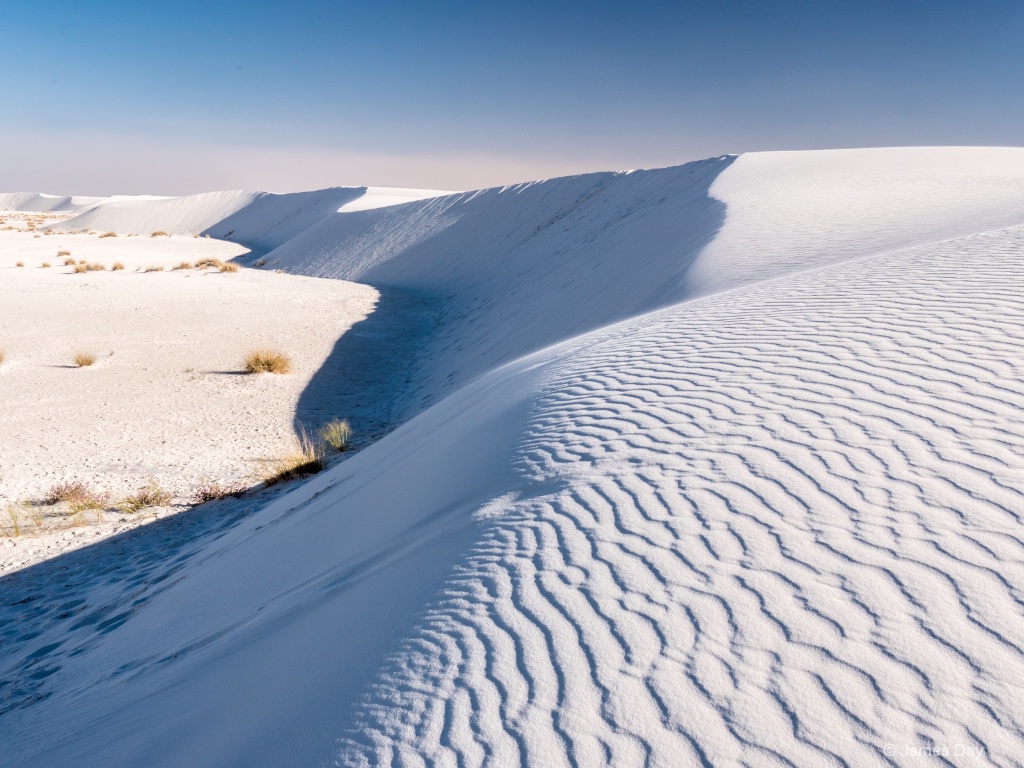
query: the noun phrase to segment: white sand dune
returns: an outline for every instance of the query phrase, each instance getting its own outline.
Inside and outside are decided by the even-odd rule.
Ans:
[[[132,567],[107,564],[112,548],[80,553],[62,572],[41,568],[0,582],[1,762],[6,765],[822,765],[1019,764],[1024,750],[1024,419],[1024,149],[902,149],[743,155],[656,171],[581,176],[325,217],[267,254],[293,271],[367,281],[383,292],[432,298],[439,308],[405,391],[409,422],[351,459],[237,523],[161,557],[140,538]]]

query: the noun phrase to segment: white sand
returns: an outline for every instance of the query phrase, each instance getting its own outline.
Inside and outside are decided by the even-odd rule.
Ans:
[[[0,233],[0,346],[5,352],[0,384],[0,532],[13,534],[12,512],[20,518],[22,536],[0,542],[0,571],[25,565],[78,544],[174,511],[189,503],[195,489],[207,482],[258,484],[262,463],[291,449],[297,401],[341,334],[372,311],[378,293],[366,286],[245,268],[234,274],[194,270],[170,270],[176,264],[205,257],[227,260],[246,251],[240,246],[203,237],[102,237],[65,234],[37,237],[28,232],[4,231]],[[12,504],[40,499],[57,482],[79,479],[116,500],[154,481],[175,496],[175,505],[129,515],[111,511],[70,517],[57,510]],[[246,350],[262,345],[284,350],[294,362],[291,375],[239,375]],[[88,262],[123,263],[125,270],[74,274],[57,252],[63,249]],[[71,357],[76,350],[93,351],[99,358],[91,368],[75,368]],[[24,215],[7,215],[8,224],[25,224]],[[136,271],[162,265],[164,272]]]

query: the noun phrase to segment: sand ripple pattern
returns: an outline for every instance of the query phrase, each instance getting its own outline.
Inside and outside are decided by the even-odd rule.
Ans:
[[[537,766],[878,765],[1020,765],[1024,759],[1024,282],[1024,229],[1015,228],[853,261],[695,301],[629,321],[563,347],[541,374],[543,390],[520,453],[525,491],[479,513],[488,531],[364,702],[355,731],[339,745],[339,765],[459,766],[528,764]]]

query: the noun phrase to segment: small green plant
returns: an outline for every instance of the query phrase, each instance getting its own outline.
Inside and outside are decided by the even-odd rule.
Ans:
[[[283,353],[275,350],[265,349],[257,349],[249,352],[246,356],[244,364],[246,373],[263,373],[286,374],[291,371],[291,362],[289,357]]]
[[[268,486],[285,481],[318,473],[326,467],[323,446],[315,441],[304,430],[296,437],[296,444],[292,451],[266,464],[263,476],[264,483]]]
[[[347,420],[333,419],[321,429],[320,434],[321,439],[328,445],[340,452],[344,451],[349,447],[352,431],[350,425]]]
[[[153,480],[149,485],[124,499],[118,507],[124,511],[130,513],[135,513],[147,507],[157,507],[169,505],[172,499],[172,495]]]
[[[85,367],[92,366],[96,361],[96,356],[93,352],[76,351],[73,356],[73,360],[77,367]]]
[[[106,505],[107,496],[93,490],[85,482],[75,480],[60,483],[52,487],[44,498],[43,503],[50,505],[65,502],[73,513],[79,513],[85,510],[94,509],[101,509]]]

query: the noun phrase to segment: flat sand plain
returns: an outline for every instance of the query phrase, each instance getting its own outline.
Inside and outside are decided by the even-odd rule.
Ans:
[[[0,368],[0,573],[187,507],[196,489],[208,482],[257,484],[265,462],[287,452],[294,443],[297,401],[342,334],[373,311],[378,295],[372,288],[342,281],[310,278],[245,267],[235,273],[172,267],[205,258],[227,261],[248,252],[238,244],[197,237],[99,237],[100,233],[36,234],[29,224],[53,221],[54,214],[0,214],[0,346],[5,356]],[[114,501],[154,482],[173,495],[171,504],[130,514],[112,509],[71,515],[67,510],[37,504],[56,483],[79,479]],[[242,374],[245,352],[264,345],[288,353],[294,366],[290,375]],[[77,274],[63,263],[67,257],[105,265],[108,269]],[[95,365],[77,368],[72,359],[78,350],[96,354]],[[110,271],[116,261],[125,269]]]

